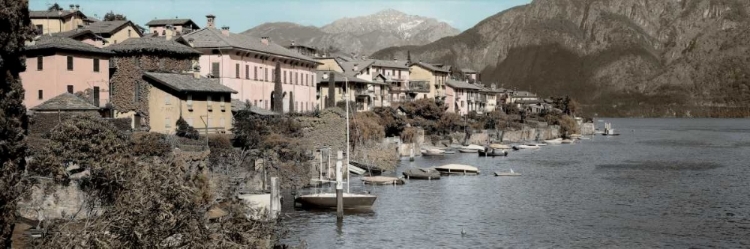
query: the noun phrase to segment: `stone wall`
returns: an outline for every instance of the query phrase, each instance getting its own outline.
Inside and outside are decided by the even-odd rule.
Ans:
[[[581,135],[594,135],[596,130],[596,127],[594,123],[583,123],[581,126]]]

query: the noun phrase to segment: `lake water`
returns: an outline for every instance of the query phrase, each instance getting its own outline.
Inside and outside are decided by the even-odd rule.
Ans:
[[[750,248],[750,128],[750,119],[607,119],[622,135],[618,137],[597,136],[573,145],[547,146],[535,151],[511,152],[508,158],[479,158],[474,154],[447,155],[443,158],[417,158],[414,162],[402,161],[398,173],[411,167],[427,167],[451,163],[476,165],[483,173],[478,176],[453,176],[433,181],[412,180],[402,186],[373,186],[352,185],[352,190],[367,190],[379,196],[370,212],[348,213],[341,226],[337,226],[335,212],[313,212],[286,208],[284,222],[291,234],[283,242],[295,245],[303,241],[310,248],[540,248],[557,247],[612,248],[691,247]],[[516,178],[494,177],[492,171],[508,171],[510,167],[524,175]]]

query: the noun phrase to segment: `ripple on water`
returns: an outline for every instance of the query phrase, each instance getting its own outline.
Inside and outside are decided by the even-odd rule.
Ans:
[[[625,161],[625,163],[615,164],[600,164],[596,166],[597,169],[604,170],[652,170],[675,171],[681,171],[685,170],[692,171],[699,171],[715,169],[724,166],[720,164],[711,162],[698,162],[676,161]]]

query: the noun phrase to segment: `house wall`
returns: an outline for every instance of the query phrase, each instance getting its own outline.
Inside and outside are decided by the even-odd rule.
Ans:
[[[110,45],[120,43],[128,39],[133,38],[139,38],[141,37],[132,25],[127,25],[127,26],[121,29],[115,33],[110,36],[112,37],[107,38],[103,38],[108,42],[106,45]]]
[[[43,34],[58,33],[72,30],[77,29],[79,25],[84,25],[83,21],[80,15],[72,15],[63,19],[55,19],[37,18],[31,19],[33,26],[42,25],[43,27]]]
[[[411,67],[410,81],[428,81],[430,86],[430,91],[427,96],[429,98],[433,98],[435,97],[436,89],[434,85],[435,83],[435,76],[432,72],[416,65]]]
[[[208,134],[216,133],[217,129],[226,133],[231,133],[232,123],[231,101],[230,94],[210,93],[192,93],[186,94],[182,93],[178,94],[164,89],[149,83],[149,112],[152,117],[150,121],[151,131],[167,134],[174,134],[176,129],[176,122],[181,117],[192,126],[197,129],[203,134],[206,134],[206,126],[208,126]],[[192,96],[192,108],[188,108],[188,95]],[[207,96],[211,96],[211,101],[209,101]]]
[[[485,109],[486,112],[491,112],[496,110],[497,102],[497,94],[495,93],[486,93],[486,97],[487,103]]]
[[[26,71],[19,73],[26,93],[24,99],[24,105],[28,108],[36,106],[67,91],[67,86],[72,84],[74,92],[82,91],[96,87],[100,87],[100,107],[105,106],[109,101],[109,57],[101,55],[91,55],[67,53],[59,53],[42,57],[44,63],[41,71],[37,70],[37,56],[31,56],[26,59],[27,66]],[[67,68],[67,56],[73,56],[73,70],[68,72]],[[99,72],[94,72],[93,67],[94,58],[99,58]],[[39,90],[43,90],[43,98],[39,99],[38,94]]]
[[[330,70],[343,73],[343,70],[337,62],[332,58],[327,58],[325,59],[317,59],[318,62],[322,63],[324,63],[317,66],[317,70]]]
[[[232,94],[232,98],[240,99],[242,101],[248,100],[256,106],[271,110],[271,99],[274,88],[273,75],[276,63],[269,60],[263,60],[248,56],[237,55],[237,51],[231,50],[222,50],[220,54],[213,54],[208,50],[204,50],[199,60],[202,75],[209,75],[213,71],[211,67],[214,62],[219,62],[220,71],[219,79],[221,83],[237,91],[237,94]],[[317,102],[316,97],[316,75],[314,69],[299,65],[295,66],[288,63],[281,63],[281,76],[284,101],[284,111],[288,113],[292,108],[296,112],[306,112],[313,111]],[[239,79],[237,75],[237,65],[239,65]]]
[[[149,34],[153,34],[156,31],[159,37],[160,36],[164,36],[162,35],[165,30],[166,30],[166,26],[150,26],[149,29]],[[173,25],[174,29],[174,31],[179,32],[182,34],[183,28],[183,26],[181,25]]]
[[[373,73],[381,73],[385,76],[391,76],[392,79],[398,79],[403,80],[408,82],[410,78],[410,71],[409,69],[399,68],[392,68],[384,67],[372,66],[372,69]],[[400,77],[399,75],[400,72]]]

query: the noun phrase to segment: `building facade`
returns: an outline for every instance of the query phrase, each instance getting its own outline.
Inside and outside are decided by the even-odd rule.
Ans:
[[[168,30],[175,31],[175,35],[187,34],[196,30],[199,30],[200,28],[197,24],[190,19],[155,19],[150,21],[145,25],[148,26],[148,34],[156,36],[165,36]]]
[[[50,11],[46,10],[40,11],[29,11],[29,16],[32,24],[40,34],[48,34],[69,31],[81,28],[90,23],[91,23],[85,14],[79,11],[77,7],[73,6],[68,10]]]
[[[66,93],[74,93],[81,92],[93,105],[104,108],[109,101],[109,60],[114,53],[70,38],[55,36],[41,36],[26,47],[25,51],[27,67],[20,75],[26,94],[23,102],[27,108],[34,107],[51,98]]]
[[[120,43],[126,40],[136,38],[141,38],[143,35],[139,29],[130,21],[103,21],[91,23],[84,28],[91,31],[95,34],[103,38],[104,42],[104,46],[107,46]]]
[[[179,37],[201,53],[199,61],[201,74],[219,79],[220,83],[238,91],[231,97],[243,101],[248,100],[255,106],[267,109],[272,109],[275,96],[274,71],[278,61],[281,70],[278,76],[282,86],[282,93],[278,94],[279,98],[283,98],[283,112],[306,112],[314,110],[316,105],[316,79],[315,70],[319,63],[313,59],[290,50],[272,42],[267,37],[257,38],[230,33],[228,27],[224,27],[220,30],[214,27],[214,16],[208,16],[207,27]]]
[[[410,71],[409,88],[414,88],[418,85],[422,85],[426,83],[428,88],[428,93],[424,95],[419,95],[417,94],[415,99],[424,98],[429,98],[437,100],[444,100],[446,96],[446,88],[445,84],[449,78],[450,74],[449,70],[426,63],[420,62],[414,63],[410,66]],[[419,83],[412,84],[416,82]]]

